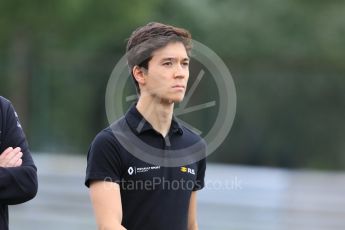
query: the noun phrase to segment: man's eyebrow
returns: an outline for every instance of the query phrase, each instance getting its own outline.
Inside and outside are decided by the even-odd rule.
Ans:
[[[179,58],[171,57],[165,57],[167,58],[163,58],[162,57],[161,62],[168,61],[175,61]],[[185,58],[183,58],[182,61],[187,61],[191,60],[187,57]]]

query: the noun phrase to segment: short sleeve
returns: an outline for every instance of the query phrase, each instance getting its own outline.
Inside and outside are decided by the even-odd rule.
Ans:
[[[90,182],[95,180],[102,181],[106,181],[118,183],[121,181],[122,173],[122,162],[119,149],[118,143],[115,138],[112,132],[106,129],[100,132],[95,138],[90,146],[88,153],[87,160],[87,166],[86,173],[85,184],[88,188],[90,186]]]
[[[205,185],[205,180],[206,164],[206,157],[198,162],[198,167],[197,176],[194,188],[193,187],[193,191],[201,190]]]

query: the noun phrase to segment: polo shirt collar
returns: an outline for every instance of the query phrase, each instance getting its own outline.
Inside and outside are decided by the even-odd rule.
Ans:
[[[126,121],[129,126],[136,134],[140,134],[147,131],[151,130],[155,131],[152,126],[142,115],[137,109],[136,107],[136,103],[135,102],[130,108],[125,115]],[[175,116],[173,116],[170,129],[168,134],[172,133],[176,134],[181,135],[183,134],[183,130],[181,126],[178,122]]]

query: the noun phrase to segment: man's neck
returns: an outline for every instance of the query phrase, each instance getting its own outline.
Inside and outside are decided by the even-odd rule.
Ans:
[[[166,136],[170,128],[172,119],[174,104],[173,102],[170,102],[162,100],[163,99],[154,98],[151,96],[142,96],[144,95],[140,96],[138,102],[136,106],[137,109],[145,119],[147,121],[151,124],[152,127],[164,137]]]

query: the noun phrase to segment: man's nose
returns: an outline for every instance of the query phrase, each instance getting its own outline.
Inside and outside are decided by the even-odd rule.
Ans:
[[[177,66],[176,64],[175,73],[174,77],[177,78],[185,78],[188,73],[187,72],[189,71],[188,68],[184,67],[182,64],[178,64]]]

